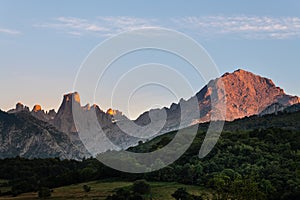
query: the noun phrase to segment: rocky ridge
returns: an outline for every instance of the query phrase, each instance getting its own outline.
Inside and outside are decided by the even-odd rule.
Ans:
[[[207,122],[211,120],[224,120],[229,121],[254,115],[260,115],[276,113],[283,110],[292,105],[300,103],[299,97],[288,95],[280,88],[275,85],[272,80],[254,74],[241,69],[231,73],[227,73],[219,78],[212,80],[194,96],[187,100],[182,99],[177,103],[173,103],[169,108],[156,109],[148,111],[142,114],[134,121],[130,120],[119,111],[110,109],[105,112],[96,105],[81,105],[79,93],[75,92],[64,95],[61,106],[56,114],[54,110],[47,112],[42,111],[41,106],[37,105],[30,112],[28,107],[18,103],[15,109],[8,111],[12,114],[16,114],[21,112],[29,113],[36,118],[53,125],[59,131],[66,134],[82,155],[86,155],[87,151],[80,137],[85,137],[90,132],[89,121],[94,120],[93,115],[95,114],[96,118],[107,138],[102,138],[99,140],[106,140],[108,139],[118,147],[117,149],[123,149],[136,144],[147,139],[170,131],[179,129],[193,124]],[[84,120],[83,129],[79,130],[75,125],[73,114],[74,108],[78,111]],[[100,153],[112,148],[106,145],[99,147],[93,147],[92,154]],[[196,100],[198,106],[201,111],[196,115],[191,114],[194,108],[190,105]],[[99,130],[93,130],[95,135],[99,134]],[[90,137],[85,139],[90,140],[95,139]],[[181,112],[182,107],[186,108]],[[223,118],[221,114],[225,114]],[[130,135],[125,133],[131,133]]]

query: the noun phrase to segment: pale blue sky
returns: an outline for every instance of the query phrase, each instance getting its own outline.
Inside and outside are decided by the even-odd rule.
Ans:
[[[0,2],[0,77],[1,83],[0,87],[1,97],[0,108],[6,110],[14,106],[15,102],[20,101],[31,107],[38,102],[46,109],[54,108],[57,110],[62,98],[62,94],[71,91],[77,71],[82,61],[95,46],[110,36],[126,30],[142,27],[154,26],[170,28],[184,33],[193,38],[205,48],[218,66],[221,74],[242,68],[273,79],[275,83],[291,94],[300,95],[300,65],[300,2],[296,0],[271,0],[267,1],[259,0],[243,1],[239,0],[215,1],[89,1],[18,1],[9,0]],[[157,94],[149,97],[148,105],[141,103],[141,95],[136,97],[136,106],[129,106],[133,117],[153,104],[167,105],[173,100],[170,94],[163,96],[163,91],[153,87]],[[104,96],[95,101],[105,110],[109,107]],[[204,84],[203,80],[192,84],[200,89]],[[150,62],[151,58],[144,60]]]

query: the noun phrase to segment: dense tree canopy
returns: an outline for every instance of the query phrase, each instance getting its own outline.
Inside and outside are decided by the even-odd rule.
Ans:
[[[149,181],[157,181],[176,182],[194,185],[199,185],[212,191],[215,199],[299,199],[300,193],[300,171],[299,167],[300,157],[300,131],[293,126],[288,128],[276,128],[266,128],[260,127],[256,129],[244,129],[249,124],[259,123],[255,120],[248,118],[246,124],[239,121],[229,125],[222,134],[218,142],[211,152],[203,159],[198,159],[198,153],[206,132],[200,129],[193,143],[186,153],[174,163],[158,171],[145,174],[129,174],[116,171],[105,166],[97,160],[93,158],[85,159],[81,161],[69,160],[61,160],[57,158],[41,159],[7,158],[0,161],[0,179],[10,180],[8,184],[11,188],[10,194],[17,195],[24,192],[33,191],[37,191],[41,188],[51,188],[94,180],[98,180],[112,178],[133,181],[139,179],[145,179]],[[162,147],[170,142],[174,136],[175,132],[163,135],[143,144],[128,150],[136,152],[147,152],[154,151]],[[118,191],[125,196],[126,191]],[[274,121],[265,119],[264,123]],[[286,123],[292,123],[290,117]],[[143,190],[148,190],[146,186]]]

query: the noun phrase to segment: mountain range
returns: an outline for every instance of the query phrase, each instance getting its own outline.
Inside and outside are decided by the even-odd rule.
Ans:
[[[286,94],[283,89],[276,86],[271,80],[240,69],[231,73],[227,73],[220,77],[211,81],[190,99],[174,103],[169,107],[151,110],[142,114],[135,120],[130,120],[118,110],[109,109],[105,112],[97,105],[89,105],[81,106],[80,97],[77,92],[65,94],[57,113],[53,110],[46,112],[42,109],[40,105],[35,105],[32,110],[25,106],[21,103],[17,103],[15,108],[6,112],[0,111],[0,158],[19,156],[31,158],[38,157],[53,157],[81,159],[84,157],[92,156],[110,149],[109,147],[103,146],[87,151],[80,137],[80,134],[85,134],[76,129],[73,114],[74,104],[88,120],[91,113],[96,113],[97,120],[107,137],[111,141],[120,149],[125,149],[131,146],[137,145],[139,141],[144,141],[171,131],[180,129],[194,124],[207,122],[211,120],[224,120],[224,118],[218,118],[219,113],[224,113],[226,122],[255,115],[261,116],[287,110],[291,112],[299,110],[300,101],[299,97]],[[201,112],[197,115],[191,115],[193,107],[189,107],[190,103],[196,100]],[[183,113],[181,110],[181,105],[187,105]],[[132,129],[133,125],[139,125],[140,129]],[[161,125],[162,116],[165,116],[165,123]],[[125,133],[129,131],[134,132],[129,135]],[[222,104],[225,104],[225,110],[223,110]],[[128,130],[124,132],[124,128]],[[214,110],[211,105],[214,105]]]

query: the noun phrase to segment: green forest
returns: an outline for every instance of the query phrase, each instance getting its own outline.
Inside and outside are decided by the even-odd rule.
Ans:
[[[10,158],[0,160],[0,179],[9,181],[0,183],[0,187],[10,187],[8,191],[2,191],[1,195],[9,195],[16,196],[22,193],[33,191],[40,191],[42,187],[50,189],[72,184],[98,180],[118,181],[129,181],[134,183],[138,180],[146,180],[138,182],[144,187],[148,187],[146,182],[175,182],[190,185],[200,186],[211,192],[211,199],[300,199],[300,170],[299,166],[300,160],[300,131],[293,124],[297,122],[289,120],[290,118],[297,119],[289,114],[278,116],[267,116],[263,118],[251,118],[226,124],[218,142],[211,152],[203,159],[198,159],[198,153],[206,132],[200,127],[194,142],[183,156],[174,163],[158,171],[142,174],[129,174],[110,169],[94,158],[87,158],[81,161],[71,160],[61,160],[57,158],[40,159]],[[177,132],[171,132],[129,149],[134,152],[148,152],[157,150],[170,142]],[[106,197],[108,199],[150,199],[149,195],[132,196],[134,190],[124,189],[119,191],[114,195]],[[171,196],[175,199],[205,199],[209,197],[189,195],[185,188],[180,188]],[[277,121],[281,123],[287,123],[291,125],[283,124],[284,129],[278,127]],[[258,126],[259,120],[264,121],[265,126]],[[296,113],[299,118],[300,113]]]

